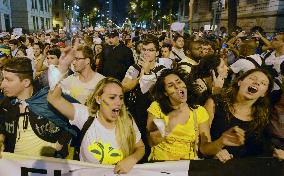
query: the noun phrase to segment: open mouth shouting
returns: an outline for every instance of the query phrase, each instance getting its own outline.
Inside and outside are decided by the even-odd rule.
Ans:
[[[112,115],[116,117],[119,116],[121,109],[119,108],[114,108],[116,109],[112,109]]]
[[[180,99],[184,99],[185,97],[185,91],[183,90],[178,90],[178,95]]]
[[[248,88],[248,92],[251,94],[254,94],[258,92],[258,88],[253,86],[249,86]]]

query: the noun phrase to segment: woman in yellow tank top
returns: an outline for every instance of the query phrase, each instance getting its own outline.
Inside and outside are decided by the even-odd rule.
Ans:
[[[223,133],[223,135],[217,140],[211,143],[210,130],[208,120],[209,117],[207,111],[201,106],[195,106],[193,97],[189,98],[187,86],[183,80],[183,75],[175,70],[164,70],[151,91],[153,97],[155,101],[152,103],[148,109],[148,115],[147,126],[149,143],[151,147],[151,153],[149,157],[151,161],[171,160],[194,159],[198,158],[197,152],[200,148],[200,152],[205,155],[214,155],[222,149],[224,145],[243,145],[243,135],[241,130],[237,128],[233,128]]]

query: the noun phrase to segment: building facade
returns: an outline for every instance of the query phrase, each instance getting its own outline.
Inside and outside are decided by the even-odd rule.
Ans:
[[[10,31],[12,25],[11,20],[11,11],[10,0],[0,0],[0,30],[3,31]]]
[[[47,30],[52,28],[52,0],[11,0],[11,9],[12,27],[18,28],[22,28],[26,31],[30,32],[34,32],[43,30]]]
[[[247,31],[248,30],[255,26],[259,26],[263,28],[266,32],[270,33],[278,31],[284,28],[284,0],[237,0],[237,15],[238,17],[237,22],[237,26],[238,26]],[[196,0],[193,9],[193,28],[197,29],[206,25],[213,25],[214,4],[217,0]],[[220,23],[218,27],[222,26],[227,27],[228,23],[228,0],[219,0],[222,4],[220,20]]]
[[[64,9],[65,7],[64,0],[53,0],[52,6],[53,5],[52,9],[53,15],[53,22],[52,24],[53,28],[57,29],[64,28],[62,27],[66,26],[66,21],[65,21],[67,13],[66,15]]]

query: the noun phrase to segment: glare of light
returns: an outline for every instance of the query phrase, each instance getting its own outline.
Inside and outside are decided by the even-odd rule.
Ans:
[[[95,7],[94,10],[95,11],[99,10]]]
[[[137,6],[137,4],[136,3],[132,3],[131,6],[132,10],[135,10]]]
[[[74,32],[78,29],[76,27],[72,27],[71,30],[73,32]]]

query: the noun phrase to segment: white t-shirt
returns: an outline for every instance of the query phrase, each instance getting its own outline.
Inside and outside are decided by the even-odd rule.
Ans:
[[[79,76],[75,75],[76,74],[71,75],[64,79],[61,83],[62,90],[68,91],[66,93],[68,94],[83,104],[87,101],[86,100],[91,93],[93,93],[99,81],[106,77],[96,72],[94,77],[93,78],[93,79],[88,82],[82,82],[79,78]]]
[[[18,126],[16,142],[14,152],[15,154],[19,154],[33,156],[41,156],[41,151],[43,147],[51,147],[55,148],[57,144],[53,143],[47,142],[39,138],[34,132],[29,121],[28,124],[27,129],[25,129],[23,128],[24,120],[24,116],[21,116],[19,119]]]
[[[234,73],[239,73],[241,71],[246,72],[252,69],[256,68],[254,64],[250,61],[249,60],[240,58],[241,59],[239,59],[230,66],[230,67]],[[247,56],[253,59],[260,65],[262,65],[262,61],[260,55],[256,54],[253,55]]]
[[[116,142],[115,128],[111,129],[106,128],[99,122],[96,117],[93,122],[87,131],[82,141],[80,151],[80,160],[83,161],[99,164],[115,164],[120,161],[124,158],[122,152],[119,148],[117,141]],[[77,126],[81,131],[83,127],[89,116],[88,107],[84,105],[75,103],[73,104],[75,111],[74,120],[70,123]],[[141,134],[135,122],[133,122],[133,126],[136,134],[136,144],[141,140]]]
[[[284,60],[284,55],[283,55],[276,57],[275,54],[277,52],[273,51],[270,56],[265,59],[265,63],[268,65],[273,65],[273,67],[278,73],[278,77],[274,78],[277,79],[281,84],[282,82],[281,74],[281,70],[280,68],[281,64]],[[278,90],[280,89],[279,85],[274,82],[274,85],[273,90]]]
[[[161,73],[164,69],[171,69],[172,67],[172,60],[165,58],[158,58],[156,64],[155,62],[155,67],[151,70],[150,74],[144,74],[139,80],[140,87],[141,91],[143,94],[147,93],[152,86],[156,83],[157,79],[157,77],[159,77]],[[140,73],[134,66],[130,66],[127,71],[125,75],[125,77],[130,79],[132,80],[138,78]],[[153,70],[157,71],[154,74]]]
[[[280,66],[281,64],[284,60],[284,55],[282,55],[277,57],[275,56],[275,52],[276,51],[272,52],[270,56],[265,59],[265,63],[268,65],[273,65],[274,69],[279,73],[280,73]]]

